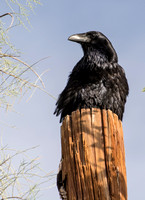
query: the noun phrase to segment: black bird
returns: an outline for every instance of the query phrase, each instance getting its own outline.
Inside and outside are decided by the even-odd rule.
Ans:
[[[70,36],[68,39],[75,42],[80,43],[84,52],[84,56],[82,58],[76,65],[72,71],[69,77],[67,84],[65,88],[59,96],[54,114],[58,115],[61,114],[60,123],[66,115],[70,115],[75,110],[83,108],[91,108],[96,107],[102,109],[109,109],[118,115],[119,119],[122,120],[126,98],[129,92],[127,80],[123,69],[118,63],[118,58],[116,52],[108,38],[100,32],[91,31],[86,33],[78,34]],[[59,166],[59,171],[57,177],[57,185],[60,195],[63,200],[67,200],[67,196],[65,182],[67,180],[62,180],[62,160]]]
[[[96,107],[102,109],[110,109],[113,113],[117,114],[120,120],[122,120],[126,98],[129,92],[128,83],[123,69],[118,63],[118,59],[117,54],[111,43],[107,37],[100,32],[92,31],[84,33],[72,35],[67,39],[81,44],[84,54],[84,55],[81,59],[76,65],[69,76],[67,84],[65,88],[59,96],[54,114],[58,115],[61,114],[60,123],[66,115],[70,115],[75,110],[83,108],[92,108]]]

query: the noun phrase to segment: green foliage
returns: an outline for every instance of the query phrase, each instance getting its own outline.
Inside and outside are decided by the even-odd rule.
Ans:
[[[35,147],[28,149],[20,151],[15,150],[11,149],[6,146],[5,147],[1,146],[0,149],[0,199],[15,199],[30,200],[34,200],[38,199],[38,193],[46,187],[48,189],[49,187],[47,182],[54,178],[54,175],[51,173],[48,174],[42,170],[39,166],[39,158],[37,157],[33,159],[29,157],[28,156]]]
[[[9,106],[13,106],[11,102],[13,102],[12,97],[17,97],[22,96],[30,89],[34,87],[37,88],[44,90],[44,85],[41,79],[41,78],[33,68],[34,65],[32,66],[23,61],[18,57],[20,57],[20,53],[9,40],[9,31],[11,31],[11,28],[15,28],[16,25],[22,25],[26,28],[26,24],[30,24],[29,21],[29,17],[30,11],[34,11],[34,7],[39,4],[40,4],[40,0],[5,0],[3,1],[7,4],[11,11],[10,13],[4,13],[4,14],[0,16],[0,106],[8,108]],[[37,78],[37,82],[32,82],[30,79],[32,76]],[[40,86],[37,84],[39,79],[41,84]],[[8,26],[10,19],[11,17],[11,22]]]
[[[3,107],[7,109],[12,106],[13,99],[23,96],[28,90],[34,88],[33,92],[38,88],[44,91],[44,84],[41,77],[45,72],[40,75],[33,69],[34,65],[40,61],[38,61],[31,66],[24,61],[20,59],[21,54],[14,46],[10,41],[9,37],[9,33],[11,29],[18,25],[21,25],[26,28],[29,23],[29,15],[31,11],[33,12],[36,5],[40,4],[40,0],[0,0],[6,3],[11,12],[7,13],[3,13],[0,17],[0,107]],[[34,200],[38,199],[38,192],[42,189],[42,186],[55,176],[50,173],[48,174],[39,167],[38,158],[31,159],[28,155],[33,148],[26,150],[20,151],[9,149],[6,145],[4,148],[1,144],[0,149],[0,199],[15,199],[30,200]],[[35,81],[33,82],[31,77],[35,77]],[[47,188],[48,190],[48,183]],[[20,162],[17,161],[20,160]]]
[[[19,23],[23,25],[25,28],[26,26],[24,22],[27,21],[29,24],[29,15],[31,11],[34,12],[34,9],[36,5],[40,5],[40,3],[41,5],[40,0],[4,0],[7,4],[9,8],[10,8],[12,13],[15,13],[15,15]],[[17,9],[17,13],[16,11]]]

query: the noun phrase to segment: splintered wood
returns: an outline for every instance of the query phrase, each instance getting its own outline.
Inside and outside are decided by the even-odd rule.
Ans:
[[[71,116],[66,116],[63,122],[61,129],[62,163],[62,179],[66,181],[66,186],[67,196],[68,200],[127,200],[127,182],[126,178],[125,155],[123,133],[122,126],[122,122],[118,118],[116,114],[114,114],[109,110],[102,110],[95,108],[91,109],[84,109],[73,112]]]

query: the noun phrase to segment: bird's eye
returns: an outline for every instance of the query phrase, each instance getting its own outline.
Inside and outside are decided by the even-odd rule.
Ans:
[[[92,33],[91,37],[94,38],[96,38],[96,33]]]
[[[96,34],[95,32],[89,32],[87,33],[87,37],[89,37],[91,39],[95,39],[97,35]]]
[[[91,38],[94,39],[96,38],[96,35],[92,35]]]

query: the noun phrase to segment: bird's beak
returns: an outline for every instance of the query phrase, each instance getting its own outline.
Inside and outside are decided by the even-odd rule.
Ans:
[[[67,39],[74,42],[83,43],[90,42],[90,40],[86,35],[86,33],[82,33],[80,34],[76,34],[72,35]]]

